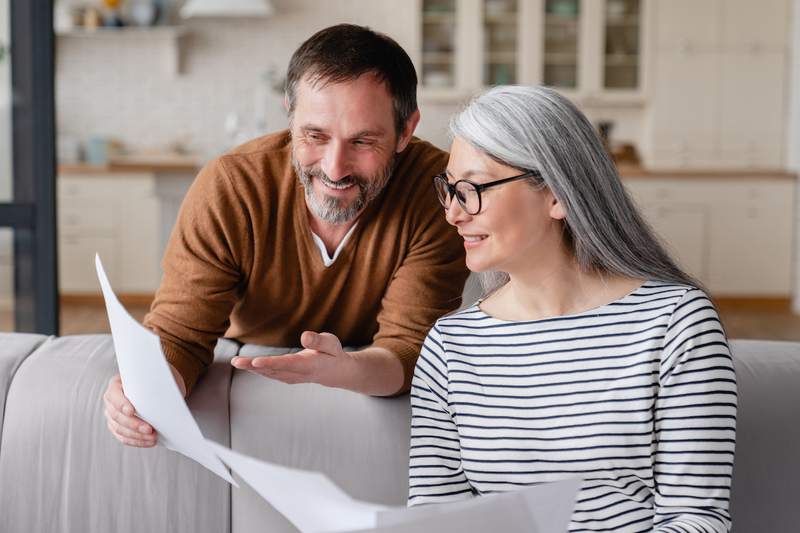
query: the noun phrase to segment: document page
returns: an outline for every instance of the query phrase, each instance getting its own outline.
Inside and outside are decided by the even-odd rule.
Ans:
[[[550,533],[566,531],[581,482],[579,478],[539,485],[513,492],[478,497],[458,502],[409,508],[403,507],[392,508],[353,499],[323,474],[271,464],[233,451],[209,440],[220,458],[259,494],[303,533],[332,533],[336,532],[415,533]]]
[[[164,356],[158,336],[142,326],[130,315],[118,300],[111,287],[98,254],[96,258],[96,268],[106,305],[119,370],[124,392],[133,405],[138,416],[153,426],[158,433],[159,442],[168,448],[196,461],[230,483],[238,487],[225,467],[207,443],[178,388]]]

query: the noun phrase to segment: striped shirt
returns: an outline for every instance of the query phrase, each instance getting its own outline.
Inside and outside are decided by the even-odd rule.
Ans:
[[[411,393],[412,415],[409,505],[450,501],[573,477],[584,478],[570,522],[570,531],[609,531],[718,532],[730,530],[729,499],[734,456],[737,391],[731,355],[716,310],[703,292],[693,287],[649,281],[628,295],[602,307],[570,315],[531,321],[505,321],[487,315],[476,305],[438,320],[426,338],[415,371]]]

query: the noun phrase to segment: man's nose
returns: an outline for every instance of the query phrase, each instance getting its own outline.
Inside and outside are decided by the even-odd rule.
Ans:
[[[334,141],[328,144],[325,155],[322,162],[322,169],[329,179],[333,181],[337,181],[351,174],[351,170],[346,146],[342,143]]]

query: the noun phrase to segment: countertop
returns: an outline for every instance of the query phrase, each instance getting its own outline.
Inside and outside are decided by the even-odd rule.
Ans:
[[[116,157],[107,165],[93,165],[85,163],[71,164],[59,164],[58,174],[84,174],[82,175],[126,173],[175,174],[196,174],[204,163],[199,156],[184,155],[164,157]],[[796,174],[779,169],[650,169],[636,165],[618,165],[619,176],[625,179],[743,179],[796,179]]]

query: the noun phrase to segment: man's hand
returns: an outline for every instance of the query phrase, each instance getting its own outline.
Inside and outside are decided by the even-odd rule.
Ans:
[[[294,354],[257,357],[234,357],[230,362],[235,368],[245,370],[290,384],[305,383],[316,383],[327,386],[346,389],[370,395],[383,396],[397,393],[404,381],[403,367],[398,357],[387,349],[376,347],[370,347],[354,352],[345,352],[338,338],[330,333],[318,333],[307,331],[301,335],[301,344],[306,349]]]
[[[153,447],[157,442],[157,434],[152,426],[137,417],[133,406],[124,394],[120,375],[116,374],[110,380],[103,398],[105,405],[104,413],[107,420],[107,425],[109,430],[115,438],[124,444],[137,447]],[[173,366],[169,365],[170,369],[182,395],[186,396],[186,388],[182,377]]]
[[[250,357],[234,357],[230,362],[235,368],[249,371],[290,384],[305,383],[311,382],[333,387],[348,388],[354,377],[355,371],[353,360],[350,354],[344,351],[338,338],[330,333],[318,333],[307,331],[301,335],[301,344],[305,349],[297,353],[274,356]]]

